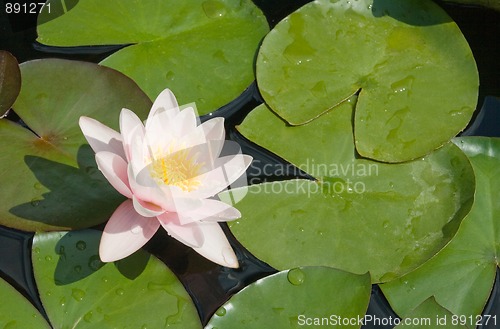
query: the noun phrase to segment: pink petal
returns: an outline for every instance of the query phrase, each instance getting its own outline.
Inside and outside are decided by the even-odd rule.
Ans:
[[[129,110],[124,108],[121,112],[119,120],[120,122],[120,131],[123,139],[124,149],[127,161],[130,162],[131,158],[130,153],[130,149],[131,145],[136,138],[143,138],[144,134],[144,128],[141,120],[137,116],[136,114]]]
[[[125,200],[115,211],[106,225],[101,238],[99,249],[99,253],[100,257],[103,262],[112,262],[127,257],[142,247],[156,232],[160,225],[157,219],[153,218],[146,218],[136,213],[131,200]]]
[[[177,214],[172,212],[167,212],[157,217],[160,223],[169,235],[186,245],[193,248],[201,247],[204,242],[204,236],[202,231],[197,223],[182,225],[180,223]]]
[[[194,209],[190,211],[184,212],[178,212],[179,221],[182,225],[198,221],[228,221],[236,219],[241,217],[241,213],[235,208],[225,203],[218,200],[210,199],[201,200],[201,206]]]
[[[145,217],[155,217],[164,213],[165,211],[160,207],[155,204],[146,202],[140,199],[139,199],[134,195],[132,199],[135,211],[139,214]]]
[[[96,160],[98,167],[109,182],[117,191],[123,195],[128,198],[132,198],[132,193],[130,189],[129,184],[127,173],[127,164],[123,158],[118,155],[114,153],[102,151],[96,154]]]
[[[105,151],[114,153],[125,159],[125,155],[122,141],[122,137],[119,133],[96,120],[88,117],[82,116],[79,120],[79,124],[82,131],[89,144],[95,153]]]
[[[196,252],[215,263],[224,266],[232,268],[238,268],[239,264],[236,256],[226,237],[219,224],[215,222],[198,222],[198,224],[203,233],[204,238],[204,242],[202,246],[193,248]]]

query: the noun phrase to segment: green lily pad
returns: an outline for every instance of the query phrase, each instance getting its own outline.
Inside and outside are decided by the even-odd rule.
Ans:
[[[276,154],[315,177],[318,181],[300,180],[281,181],[250,186],[244,199],[237,204],[243,218],[229,223],[231,230],[238,240],[256,256],[277,269],[284,269],[308,265],[328,266],[359,274],[370,272],[374,282],[390,280],[417,267],[441,249],[454,234],[461,220],[470,209],[474,188],[474,178],[471,166],[462,151],[450,143],[425,158],[401,164],[387,164],[359,158],[355,153],[350,120],[353,112],[352,104],[346,102],[336,109],[303,126],[289,126],[263,105],[253,110],[239,128],[245,137]],[[265,169],[263,173],[270,172],[283,173],[283,166]],[[229,195],[221,194],[224,199]]]
[[[101,233],[93,230],[41,233],[35,235],[33,243],[33,260],[34,272],[41,300],[52,325],[57,328],[201,328],[200,320],[195,307],[187,292],[171,271],[155,257],[141,251],[121,261],[105,264],[100,261],[98,254],[98,246]]]
[[[2,188],[2,201],[0,205],[0,224],[18,229],[32,231],[89,227],[106,221],[118,205],[123,201],[123,197],[114,190],[97,168],[93,152],[88,145],[78,125],[79,117],[83,115],[92,117],[118,130],[119,111],[124,107],[134,110],[140,116],[145,118],[151,106],[151,102],[135,83],[120,73],[111,69],[88,63],[63,60],[47,59],[22,63],[21,70],[23,81],[21,91],[13,107],[29,129],[5,119],[0,119],[0,138],[2,142],[2,151],[0,155],[0,180]]]
[[[400,162],[422,157],[447,142],[467,125],[475,109],[478,95],[478,73],[471,50],[456,24],[434,2],[418,0],[399,1],[347,0],[316,0],[304,6],[280,22],[265,38],[258,54],[256,73],[259,88],[267,104],[286,121],[293,125],[304,124],[331,110],[335,112],[335,106],[359,91],[359,97],[354,118],[356,149],[362,156],[386,162]]]
[[[447,329],[445,328],[453,329],[460,328],[464,329],[468,327],[458,324],[454,319],[459,319],[458,317],[437,303],[433,297],[430,297],[416,308],[415,310],[411,311],[407,317],[401,320],[401,323],[394,328],[440,328]]]
[[[23,329],[27,328],[38,329],[46,328],[47,329],[51,328],[44,318],[34,306],[13,287],[0,278],[0,296],[2,296],[2,303],[0,303],[0,327],[4,329]]]
[[[500,139],[481,137],[467,137],[454,140],[469,157],[474,169],[476,177],[476,189],[475,200],[470,213],[463,221],[456,235],[446,247],[421,267],[414,271],[394,281],[380,286],[391,305],[398,314],[403,315],[407,314],[409,310],[429,297],[434,296],[437,302],[455,314],[469,316],[475,321],[475,316],[481,313],[491,292],[500,255]]]
[[[241,329],[254,329],[269,328],[270,323],[274,329],[291,328],[300,328],[304,326],[310,326],[316,328],[328,328],[332,326],[346,328],[360,328],[360,324],[357,320],[362,319],[366,311],[370,297],[371,287],[369,274],[357,275],[325,267],[302,267],[280,272],[262,279],[246,287],[234,296],[216,312],[205,328],[210,329],[236,328]]]
[[[129,45],[103,60],[101,64],[114,68],[134,79],[145,92],[153,99],[167,86],[177,95],[180,104],[196,102],[200,114],[211,112],[226,104],[241,94],[254,79],[254,58],[261,40],[269,30],[265,17],[259,9],[249,0],[236,1],[228,0],[190,0],[181,2],[173,0],[155,0],[133,1],[109,0],[104,2],[97,0],[81,0],[69,11],[60,16],[61,9],[50,14],[45,9],[39,17],[38,41],[44,44],[57,46],[108,45]],[[61,7],[61,1],[48,1],[54,8]],[[57,18],[51,19],[51,14]]]
[[[14,102],[19,93],[21,85],[21,78],[20,71],[17,60],[13,55],[8,52],[0,50],[0,117],[2,117],[11,106]]]
[[[496,1],[488,0],[443,0],[441,1],[447,2],[461,4],[465,5],[480,6],[487,8],[489,8],[495,10],[500,11],[500,2]]]

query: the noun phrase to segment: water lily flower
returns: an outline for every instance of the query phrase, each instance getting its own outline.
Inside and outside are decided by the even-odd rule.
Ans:
[[[212,261],[223,266],[235,268],[239,266],[236,256],[218,222],[233,220],[241,216],[240,212],[231,205],[218,199],[217,194],[241,179],[252,160],[250,156],[237,153],[221,156],[222,148],[227,153],[223,118],[213,118],[200,125],[194,107],[188,107],[180,110],[174,95],[168,88],[156,98],[145,124],[129,109],[122,109],[119,120],[120,133],[89,117],[81,117],[79,124],[89,144],[96,153],[96,161],[99,169],[114,188],[128,199],[115,210],[104,229],[100,242],[99,253],[102,261],[109,262],[127,257],[143,246],[161,226],[173,237]]]

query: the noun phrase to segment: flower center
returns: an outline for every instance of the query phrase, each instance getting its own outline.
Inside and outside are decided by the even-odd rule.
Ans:
[[[154,159],[151,164],[152,172],[152,176],[157,179],[158,179],[167,185],[173,185],[178,187],[185,191],[191,191],[195,189],[200,185],[200,181],[194,178],[199,175],[202,164],[196,162],[186,149],[166,155],[163,155]]]

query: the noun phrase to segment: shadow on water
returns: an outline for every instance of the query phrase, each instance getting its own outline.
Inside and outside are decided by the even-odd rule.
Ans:
[[[40,191],[40,195],[22,204],[12,207],[9,211],[16,216],[33,221],[63,227],[82,228],[99,224],[107,220],[112,213],[124,198],[114,190],[97,168],[94,159],[94,153],[88,145],[80,146],[77,157],[78,168],[36,156],[28,155],[24,156],[24,162],[33,173],[38,182],[34,184],[34,189]]]

